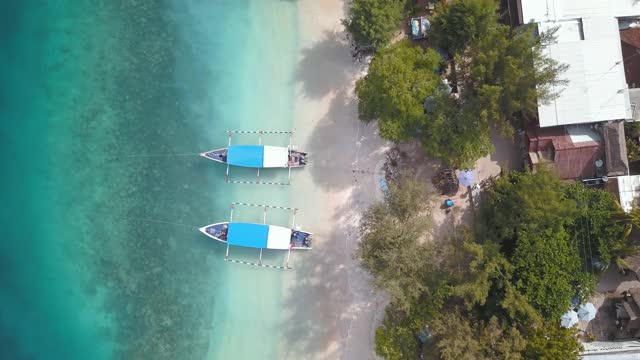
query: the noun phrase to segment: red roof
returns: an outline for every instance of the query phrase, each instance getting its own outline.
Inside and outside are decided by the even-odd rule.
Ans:
[[[636,48],[640,49],[640,28],[627,28],[629,29],[621,30],[620,33],[621,41],[628,44],[633,47]]]
[[[570,135],[565,127],[561,127],[538,128],[527,130],[527,137],[529,157],[534,167],[539,163],[545,163],[552,164],[557,170],[561,179],[568,180],[574,180],[580,178],[591,178],[595,176],[596,170],[595,161],[604,159],[604,145],[601,139],[594,141],[582,141],[574,143]]]

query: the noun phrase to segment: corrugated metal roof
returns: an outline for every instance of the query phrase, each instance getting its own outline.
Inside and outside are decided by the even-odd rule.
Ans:
[[[527,131],[530,158],[541,163],[549,163],[556,169],[561,179],[568,180],[573,180],[581,178],[593,178],[597,171],[595,162],[604,158],[604,145],[600,135],[588,126],[575,126],[565,127],[560,127],[531,129]]]
[[[560,31],[561,36],[556,44],[550,46],[545,50],[549,56],[571,67],[561,76],[568,80],[569,84],[561,89],[555,89],[559,94],[558,98],[545,105],[539,104],[539,123],[541,127],[606,121],[631,118],[631,110],[625,77],[617,17],[626,16],[640,16],[640,2],[629,0],[521,0],[524,21],[537,21],[541,32],[556,26],[568,27]],[[584,40],[577,40],[575,36],[575,24],[572,20],[581,20]]]
[[[620,33],[621,41],[630,45],[636,48],[640,49],[640,28],[627,28],[629,29],[621,30]]]
[[[624,126],[623,122],[614,122],[616,123],[605,124],[602,129],[602,131],[605,141],[605,153],[607,172],[607,176],[615,176],[626,175],[629,173],[629,169],[625,137]]]
[[[624,210],[628,212],[632,210],[635,202],[640,196],[640,175],[632,175],[628,176],[620,176],[616,178],[617,183],[618,197],[620,204]]]

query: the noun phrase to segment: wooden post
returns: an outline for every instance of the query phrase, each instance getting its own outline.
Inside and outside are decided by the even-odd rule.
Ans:
[[[290,141],[290,142],[288,150],[288,158],[289,156],[288,163],[288,183],[290,186],[291,182],[291,160],[292,142],[292,135],[293,131],[292,129],[289,135]]]
[[[262,254],[263,250],[261,247],[260,252],[259,261],[259,265],[262,266]]]
[[[289,268],[289,264],[291,249],[293,246],[293,244],[290,244],[286,261],[286,268]]]

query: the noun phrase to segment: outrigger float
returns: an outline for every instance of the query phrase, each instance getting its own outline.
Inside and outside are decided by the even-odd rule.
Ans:
[[[290,185],[291,173],[292,168],[304,167],[307,163],[307,153],[293,150],[292,143],[292,131],[228,131],[229,140],[227,148],[222,148],[206,152],[199,154],[203,157],[216,162],[227,164],[226,177],[226,181],[234,183],[243,183],[281,185]],[[260,179],[260,169],[269,168],[289,168],[288,183],[252,181],[230,181],[229,172],[230,166],[236,166],[257,169],[257,178]],[[267,146],[262,144],[262,134],[289,134],[289,147],[275,146]],[[249,134],[259,134],[259,138],[258,145],[231,145],[232,133]]]
[[[259,205],[233,202],[231,206],[230,220],[205,226],[199,229],[203,234],[215,240],[226,243],[227,247],[225,257],[225,261],[263,267],[287,270],[292,269],[289,265],[291,250],[311,250],[312,233],[296,228],[295,223],[295,217],[297,209],[283,207],[264,205]],[[262,207],[264,212],[262,224],[241,222],[233,222],[233,216],[234,210],[236,205],[241,205],[257,207]],[[270,225],[266,223],[267,208],[286,210],[292,211],[292,223],[290,228],[280,226]],[[261,249],[258,263],[254,263],[231,259],[229,253],[231,245],[236,246]],[[285,266],[268,265],[262,263],[263,249],[288,250]]]

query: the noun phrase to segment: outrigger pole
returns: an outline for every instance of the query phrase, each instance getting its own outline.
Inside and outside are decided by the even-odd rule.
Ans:
[[[234,202],[233,204],[232,202],[231,207],[230,215],[230,219],[229,223],[231,223],[233,220]],[[226,250],[225,261],[229,261],[229,244],[227,240],[227,246]]]
[[[258,144],[261,145],[262,145],[262,139],[263,131],[259,131],[259,139]],[[260,168],[258,168],[257,171],[257,179],[259,182],[260,172]]]
[[[292,136],[293,132],[292,130],[289,134],[289,138],[290,142],[288,150],[288,184],[291,184],[291,160],[292,142]]]
[[[289,151],[289,159],[291,155],[292,139],[293,130],[285,131],[237,131],[229,130],[227,131],[229,138],[228,146],[231,146],[231,138],[233,133],[242,134],[259,134],[259,145],[262,145],[261,137],[265,134],[289,134],[290,140]],[[287,183],[281,182],[272,182],[250,181],[230,181],[229,176],[229,165],[227,162],[226,177],[226,182],[230,183],[241,184],[251,184],[274,185],[291,185],[291,165],[288,161],[288,168],[289,174]],[[257,171],[257,181],[260,177],[260,168]]]
[[[292,211],[292,228],[291,226],[292,231],[295,231],[295,217],[297,209],[294,208]],[[289,268],[289,262],[292,246],[293,248],[293,244],[290,244],[290,248],[289,246],[286,262],[286,267]]]
[[[226,132],[230,133],[247,134],[290,134],[292,133],[291,129],[290,131],[233,131],[231,130]]]
[[[227,242],[227,248],[226,252],[225,261],[230,262],[261,267],[265,267],[284,270],[292,270],[293,268],[289,267],[289,262],[292,245],[289,246],[286,262],[286,266],[282,266],[263,264],[262,259],[263,250],[264,249],[260,248],[259,264],[254,263],[242,261],[229,258],[229,245]],[[292,230],[295,225],[295,215],[298,209],[294,208],[278,206],[264,205],[236,202],[231,202],[230,223],[233,219],[233,213],[236,205],[240,205],[254,207],[259,207],[263,208],[263,222],[266,226],[266,217],[267,209],[271,208],[283,210],[288,210],[292,211],[293,216],[292,225]]]
[[[226,182],[229,182],[229,168],[230,166],[228,162],[227,161],[226,178]],[[231,145],[231,141],[232,133],[230,130],[228,133],[228,147],[232,146]]]

